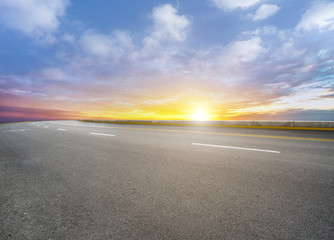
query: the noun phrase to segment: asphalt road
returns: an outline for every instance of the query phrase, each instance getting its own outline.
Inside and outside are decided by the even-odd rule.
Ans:
[[[334,132],[225,128],[131,125],[88,123],[69,121],[7,124],[0,126],[0,239],[334,239]]]

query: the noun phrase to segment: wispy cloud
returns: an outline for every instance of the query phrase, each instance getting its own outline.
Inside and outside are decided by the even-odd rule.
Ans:
[[[93,30],[88,30],[84,32],[79,41],[81,47],[83,51],[92,56],[105,59],[109,58],[117,60],[124,56],[127,52],[133,49],[132,39],[129,33],[124,31],[117,30],[110,34],[101,34]]]
[[[305,12],[297,26],[297,30],[303,30],[307,31],[316,30],[334,30],[334,2],[322,1],[315,1],[309,9]]]
[[[260,6],[253,15],[249,15],[250,18],[255,21],[263,20],[271,16],[272,16],[277,13],[280,9],[280,7],[276,5],[272,4],[264,4]]]
[[[2,23],[6,28],[16,30],[34,39],[39,42],[44,43],[52,43],[56,40],[54,34],[58,29],[60,25],[60,18],[64,15],[66,8],[69,4],[69,0],[51,0],[47,1],[35,0],[1,0],[0,3],[1,12],[0,17]]]
[[[231,0],[211,0],[215,5],[221,9],[227,10],[231,10],[239,8],[248,8],[253,6],[259,3],[264,0],[237,0],[239,1]]]
[[[251,38],[246,40],[233,42],[227,46],[223,52],[221,57],[223,61],[227,63],[231,66],[244,62],[247,62],[255,60],[259,55],[265,52],[265,50],[261,45],[262,41],[260,37],[253,37]]]

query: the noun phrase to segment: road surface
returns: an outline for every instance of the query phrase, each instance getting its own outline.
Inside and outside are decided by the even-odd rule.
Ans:
[[[334,239],[334,132],[231,128],[131,125],[88,123],[73,121],[48,121],[0,125],[0,239]]]

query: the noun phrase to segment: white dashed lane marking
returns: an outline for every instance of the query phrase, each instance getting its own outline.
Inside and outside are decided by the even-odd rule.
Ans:
[[[89,134],[94,135],[108,136],[115,136],[117,135],[110,134],[98,133],[92,132]]]
[[[216,145],[208,144],[196,143],[192,143],[192,145],[202,146],[211,147],[221,148],[232,149],[240,150],[255,151],[265,152],[272,153],[280,153],[279,151],[271,150],[262,149],[248,148],[240,147],[230,146]]]

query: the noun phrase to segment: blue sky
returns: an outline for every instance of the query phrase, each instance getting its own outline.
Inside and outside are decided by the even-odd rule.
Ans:
[[[125,118],[156,119],[192,119],[200,113],[208,119],[276,119],[303,120],[334,120],[334,1],[244,0],[214,0],[170,1],[148,0],[143,1],[125,0],[48,0],[0,0],[0,108],[2,121],[29,119],[68,118]]]

